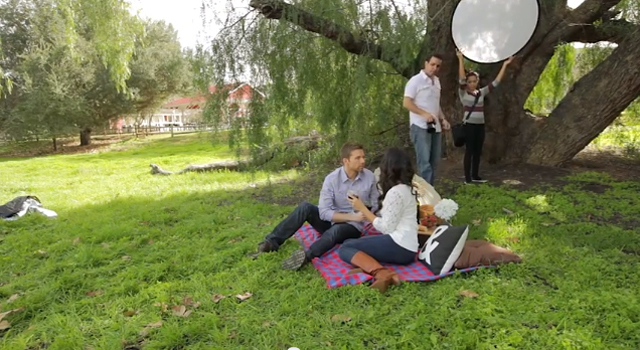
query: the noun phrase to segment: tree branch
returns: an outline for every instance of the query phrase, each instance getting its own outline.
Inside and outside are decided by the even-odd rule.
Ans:
[[[565,20],[570,23],[592,23],[601,18],[608,11],[623,0],[585,0],[583,3],[569,13]]]
[[[454,46],[451,34],[451,29],[449,19],[453,17],[453,12],[460,0],[450,1],[452,0],[429,0],[428,5],[428,10],[425,31],[420,44],[420,49],[418,54],[415,58],[410,66],[405,68],[403,75],[408,78],[417,73],[424,67],[424,62],[433,51],[437,47],[443,47],[447,48],[451,47],[452,53]],[[457,63],[455,63],[453,71],[457,74]],[[439,39],[434,38],[433,33],[438,33]],[[438,52],[445,55],[448,52]],[[447,38],[444,40],[440,39]]]
[[[589,24],[581,25],[579,30],[572,33],[563,39],[568,42],[595,43],[605,41],[616,43],[620,43],[626,36],[638,31],[640,26],[636,25],[625,20],[609,20],[611,21],[606,21],[601,24]]]
[[[398,20],[404,28],[405,26],[406,28],[406,21],[403,20],[402,14],[394,0],[391,0],[391,3],[394,8],[395,13]]]
[[[605,18],[612,13],[610,9],[622,1],[620,0],[585,0],[581,5],[572,10],[567,7],[555,6],[553,2],[542,2],[540,24],[532,41],[517,55],[524,59],[515,63],[509,73],[511,77],[519,75],[520,68],[526,65],[528,71],[533,72],[525,80],[517,78],[518,82],[516,87],[519,96],[527,96],[531,92],[538,80],[539,76],[543,71],[554,53],[556,47],[559,43],[566,42],[580,41],[580,38],[584,39],[585,30],[592,30],[587,26],[592,26],[596,20]]]
[[[573,87],[546,119],[545,124],[541,129],[528,156],[527,162],[538,164],[559,164],[572,158],[576,152],[584,148],[621,114],[620,113],[640,95],[640,69],[635,63],[636,57],[640,56],[640,37],[636,35],[628,35],[626,39],[619,44],[609,57],[575,83]],[[577,146],[571,147],[554,149],[551,145],[559,139],[563,139],[563,143],[568,143]]]
[[[544,38],[539,45],[547,50],[554,47],[561,42],[569,42],[581,33],[585,26],[593,25],[594,22],[600,19],[604,19],[611,18],[611,13],[610,9],[623,0],[585,0],[582,4],[573,10],[564,9],[550,24],[549,31],[545,34]]]
[[[382,131],[371,134],[369,135],[372,136],[380,136],[388,132],[396,129],[401,126],[403,126],[407,123],[404,121],[403,122],[399,122],[397,123],[393,126],[389,128]]]
[[[609,10],[623,0],[585,0],[582,4],[573,10],[567,12],[560,24],[547,38],[546,42],[556,44],[559,42],[567,42],[578,41],[573,39],[584,36],[584,29],[589,26],[593,26],[596,21],[601,20],[608,21],[617,14]]]
[[[407,67],[407,70],[411,70],[406,73],[412,75],[414,74],[424,67],[424,62],[429,54],[431,49],[429,46],[430,36],[428,30],[425,30],[425,34],[423,37],[418,55],[415,59],[411,67]]]
[[[394,57],[398,56],[391,52],[385,52],[384,47],[359,36],[353,33],[346,28],[335,23],[323,17],[315,15],[296,6],[287,3],[282,0],[251,0],[249,6],[257,10],[266,18],[271,19],[285,20],[307,31],[321,35],[337,43],[348,52],[359,55],[383,61],[389,63],[395,70],[404,75],[405,67],[400,65],[394,61]]]

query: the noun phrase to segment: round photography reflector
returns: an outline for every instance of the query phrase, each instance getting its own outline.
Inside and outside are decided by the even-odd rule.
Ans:
[[[539,5],[538,0],[461,0],[455,9],[451,25],[453,39],[455,44],[465,57],[472,61],[479,63],[494,63],[504,60],[520,51],[530,40],[538,24],[539,14]]]

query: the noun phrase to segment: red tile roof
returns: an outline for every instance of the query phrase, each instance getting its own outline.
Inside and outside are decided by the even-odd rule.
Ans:
[[[182,108],[189,109],[198,109],[206,103],[207,97],[201,94],[191,97],[182,97],[171,101],[163,105],[162,108],[169,109],[178,109]],[[242,83],[240,84],[229,84],[224,86],[223,90],[229,90],[229,98],[236,99],[251,99],[253,95],[254,90],[264,98],[264,94],[257,90],[247,83]],[[210,94],[216,93],[218,87],[211,85],[208,89]]]

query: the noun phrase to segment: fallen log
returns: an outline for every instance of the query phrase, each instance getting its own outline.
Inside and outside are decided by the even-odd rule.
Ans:
[[[156,175],[165,175],[180,174],[188,172],[208,172],[222,170],[238,171],[242,167],[248,166],[250,162],[246,161],[221,161],[212,163],[196,165],[190,165],[181,170],[176,172],[168,171],[163,169],[159,166],[155,164],[150,164],[151,168],[151,174]]]
[[[164,170],[156,164],[150,164],[152,175],[167,175],[180,174],[190,172],[207,172],[223,170],[236,171],[241,171],[252,167],[256,167],[264,165],[274,159],[279,150],[278,147],[264,157],[258,157],[255,161],[245,160],[227,160],[204,164],[197,164],[189,165],[183,169],[176,172]],[[293,137],[284,141],[284,147],[280,152],[285,153],[291,146],[303,146],[306,152],[318,148],[319,135],[312,135],[310,136],[301,136]],[[300,162],[291,162],[294,166]]]

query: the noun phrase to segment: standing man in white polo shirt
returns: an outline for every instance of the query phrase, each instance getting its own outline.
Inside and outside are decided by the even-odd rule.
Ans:
[[[440,103],[441,87],[439,79],[436,75],[442,63],[442,56],[438,54],[432,54],[425,62],[424,68],[410,79],[405,86],[403,106],[410,111],[410,136],[416,152],[418,172],[420,176],[433,186],[437,166],[441,158],[442,148],[442,130],[449,130],[450,126],[441,110]]]

